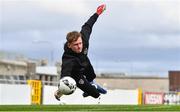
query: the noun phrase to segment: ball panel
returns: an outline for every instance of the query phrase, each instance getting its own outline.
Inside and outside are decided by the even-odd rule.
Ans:
[[[60,79],[59,86],[59,90],[65,95],[69,95],[73,93],[76,89],[76,83],[74,79],[70,77],[66,76],[67,77],[62,77],[64,78]]]

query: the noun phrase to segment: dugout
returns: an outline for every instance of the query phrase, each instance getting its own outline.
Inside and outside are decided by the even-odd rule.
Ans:
[[[180,71],[169,71],[169,91],[171,91],[180,92]]]

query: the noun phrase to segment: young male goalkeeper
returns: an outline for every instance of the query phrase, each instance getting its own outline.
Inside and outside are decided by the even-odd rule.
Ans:
[[[83,94],[84,97],[91,96],[95,98],[97,98],[101,95],[99,94],[106,94],[107,92],[106,90],[97,84],[92,81],[95,79],[96,75],[89,59],[88,56],[89,41],[92,30],[94,24],[98,18],[103,12],[105,10],[106,6],[103,4],[98,7],[96,13],[94,13],[82,27],[81,31],[80,32],[76,31],[69,32],[66,37],[67,42],[65,43],[64,48],[64,52],[62,58],[62,63],[61,78],[65,76],[69,76],[73,78],[76,82],[77,83],[77,87],[81,89],[84,93]],[[62,97],[61,91],[57,90],[54,95],[57,100],[60,100],[61,95]]]

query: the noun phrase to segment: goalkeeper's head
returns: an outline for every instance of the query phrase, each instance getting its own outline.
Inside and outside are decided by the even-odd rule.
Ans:
[[[73,32],[69,32],[66,37],[68,48],[70,48],[73,52],[77,53],[81,53],[83,48],[83,44],[81,36],[81,33],[76,31],[71,31]]]

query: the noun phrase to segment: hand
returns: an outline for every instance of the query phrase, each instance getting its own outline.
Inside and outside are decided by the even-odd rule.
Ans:
[[[98,6],[96,13],[99,15],[103,13],[102,12],[106,9],[106,5],[105,4],[101,4],[103,5]]]
[[[55,98],[59,101],[60,101],[60,98],[63,94],[58,90],[56,90],[54,94]]]

